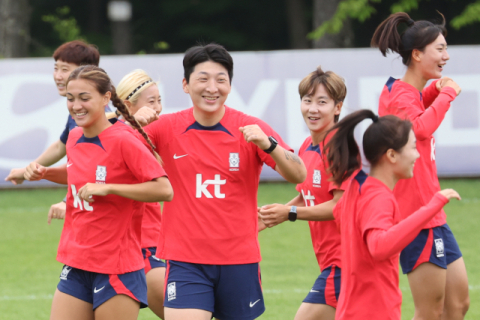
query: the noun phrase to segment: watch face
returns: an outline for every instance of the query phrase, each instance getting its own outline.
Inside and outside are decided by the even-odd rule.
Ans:
[[[278,141],[272,136],[269,137],[271,141],[278,144]]]

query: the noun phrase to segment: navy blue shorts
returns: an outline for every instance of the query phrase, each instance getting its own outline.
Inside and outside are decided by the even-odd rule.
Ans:
[[[323,304],[331,306],[335,309],[337,307],[338,299],[340,293],[341,281],[341,269],[334,265],[332,265],[324,269],[318,277],[309,293],[303,301],[303,302],[308,303],[319,304]]]
[[[187,263],[175,261],[167,261],[167,266],[165,284],[165,294],[164,307],[180,309],[188,308],[205,310],[211,312],[215,318],[223,320],[234,319],[254,319],[260,316],[265,310],[261,284],[260,268],[258,263],[235,265],[211,265]]]
[[[156,252],[156,247],[151,247],[147,248],[142,248],[142,252],[144,260],[145,266],[144,270],[146,275],[151,269],[161,267],[166,268],[166,263],[162,260],[158,258],[155,256]]]
[[[400,259],[400,263],[404,274],[408,274],[421,264],[427,262],[432,263],[442,268],[446,269],[447,265],[462,257],[462,254],[451,230],[447,224],[442,225],[442,226],[421,230],[417,237],[401,252]]]
[[[92,272],[70,267],[65,265],[60,276],[60,281],[57,287],[59,291],[72,296],[89,303],[93,304],[93,310],[108,300],[117,295],[124,294],[139,302],[142,308],[147,307],[147,290],[145,273],[143,269],[128,273],[116,275],[111,275]]]

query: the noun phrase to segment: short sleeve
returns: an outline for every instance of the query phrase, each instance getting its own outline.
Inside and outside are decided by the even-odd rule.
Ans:
[[[65,128],[60,137],[60,141],[64,144],[66,145],[68,139],[70,128],[69,129],[70,116],[68,116],[67,121]]]
[[[161,177],[167,176],[167,174],[147,147],[143,145],[137,138],[129,134],[126,134],[122,142],[121,149],[123,158],[127,166],[135,177],[142,183]]]
[[[365,237],[368,230],[374,229],[389,230],[395,223],[395,212],[396,210],[394,197],[385,197],[385,194],[376,193],[369,197],[362,200],[362,202],[358,204],[358,224],[363,237]]]

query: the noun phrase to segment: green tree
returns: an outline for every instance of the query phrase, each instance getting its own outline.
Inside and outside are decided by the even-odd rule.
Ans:
[[[57,33],[59,38],[62,42],[67,42],[79,39],[84,39],[84,37],[81,37],[81,32],[80,28],[77,23],[76,19],[73,17],[69,17],[70,9],[68,6],[64,6],[56,9],[57,14],[43,15],[42,18],[43,21],[51,24],[53,28]]]

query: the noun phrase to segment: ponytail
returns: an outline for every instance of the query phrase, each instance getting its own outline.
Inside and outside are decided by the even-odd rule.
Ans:
[[[407,66],[410,64],[412,52],[415,49],[423,52],[426,46],[431,43],[441,34],[446,37],[447,33],[445,26],[445,17],[439,12],[442,18],[441,24],[435,24],[429,21],[422,20],[418,21],[414,21],[407,13],[399,12],[392,14],[378,26],[372,38],[371,43],[371,47],[378,47],[384,57],[388,52],[397,52],[402,58],[403,64]],[[398,31],[398,26],[403,23],[408,28],[400,35]]]
[[[392,115],[388,115],[380,118],[370,110],[362,109],[348,115],[330,129],[326,136],[328,136],[330,132],[334,131],[335,133],[331,140],[327,143],[324,150],[329,164],[329,170],[332,175],[332,180],[335,184],[340,185],[352,175],[355,170],[360,169],[361,165],[361,161],[359,149],[354,137],[354,130],[357,124],[366,119],[372,119],[373,123],[368,127],[363,136],[363,147],[365,156],[372,166],[377,165],[383,155],[390,149],[400,152],[403,147],[407,144],[412,125],[410,121],[401,119]]]

